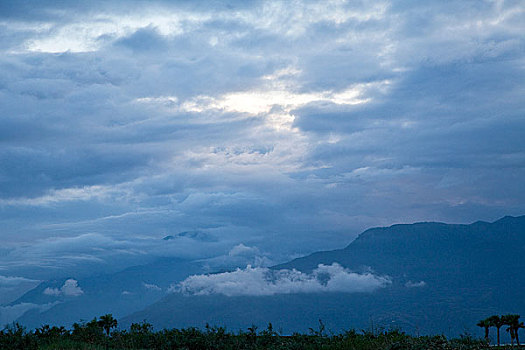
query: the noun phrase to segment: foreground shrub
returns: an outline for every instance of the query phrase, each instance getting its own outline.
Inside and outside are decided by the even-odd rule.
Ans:
[[[465,335],[449,340],[444,336],[410,336],[399,330],[357,331],[351,330],[338,334],[328,334],[322,322],[307,334],[283,335],[276,331],[270,323],[266,329],[259,331],[256,326],[249,327],[247,331],[229,332],[223,327],[206,325],[204,330],[192,327],[181,329],[166,329],[154,331],[152,325],[146,322],[132,324],[129,330],[115,330],[110,332],[109,322],[102,322],[96,318],[89,322],[75,323],[71,330],[60,327],[52,327],[45,325],[30,332],[17,323],[5,327],[0,332],[0,349],[83,349],[87,350],[118,349],[145,349],[232,350],[255,350],[262,349],[277,350],[281,349],[314,350],[319,349],[328,350],[332,349],[367,350],[450,350],[454,349],[465,350],[474,350],[489,349],[488,343],[484,340]],[[113,320],[106,316],[106,321]]]

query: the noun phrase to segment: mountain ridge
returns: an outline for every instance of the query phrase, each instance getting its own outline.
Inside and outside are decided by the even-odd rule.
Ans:
[[[275,270],[295,270],[310,273],[321,264],[326,265],[337,263],[357,273],[372,272],[379,275],[386,275],[392,277],[392,284],[369,293],[323,293],[228,297],[223,295],[187,296],[174,293],[145,309],[122,319],[126,323],[147,319],[155,325],[180,327],[193,325],[204,326],[197,321],[215,323],[232,327],[248,327],[253,323],[264,327],[264,321],[271,322],[288,332],[308,330],[320,317],[327,325],[335,330],[351,326],[358,329],[366,328],[371,319],[385,326],[395,325],[409,332],[438,333],[442,332],[448,335],[458,335],[463,330],[477,331],[475,325],[478,320],[492,314],[525,313],[525,301],[520,297],[525,289],[525,278],[518,273],[525,268],[525,216],[512,217],[508,216],[490,223],[477,221],[471,224],[451,224],[428,222],[409,224],[400,224],[366,230],[344,248],[318,252],[270,267]],[[198,317],[183,315],[194,312]]]

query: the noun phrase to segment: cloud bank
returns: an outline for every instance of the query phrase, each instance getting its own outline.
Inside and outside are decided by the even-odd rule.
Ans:
[[[279,294],[335,292],[351,293],[362,292],[370,292],[387,286],[392,282],[388,276],[378,276],[371,273],[359,274],[348,270],[335,263],[331,265],[320,265],[310,273],[305,273],[295,270],[274,270],[266,268],[248,266],[244,269],[237,269],[231,272],[203,275],[192,275],[177,285],[170,288],[170,292],[177,292],[188,295],[205,295],[220,294],[228,296],[265,296]]]

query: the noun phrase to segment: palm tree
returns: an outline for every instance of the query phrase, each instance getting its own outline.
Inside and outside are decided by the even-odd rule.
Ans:
[[[515,335],[517,342],[518,346],[520,346],[519,339],[519,329],[521,329],[525,328],[525,326],[524,322],[519,322],[514,326],[515,328]]]
[[[515,337],[513,328],[509,326],[509,327],[506,328],[506,331],[510,334],[511,340],[511,345],[514,346],[514,343]]]
[[[521,346],[519,340],[519,335],[518,333],[519,329],[524,328],[525,328],[525,326],[524,322],[519,322],[519,317],[517,314],[518,317],[512,319],[512,323],[509,326],[510,329],[511,327],[513,334],[514,332],[514,337],[519,348]]]
[[[490,321],[491,325],[492,326],[497,328],[497,345],[500,346],[500,328],[505,324],[503,318],[499,316],[495,315],[492,316],[487,319]]]
[[[517,325],[515,332],[516,332],[516,337],[518,345],[519,345],[519,339],[518,332],[520,328],[523,329],[525,329],[525,325],[524,322],[519,322]]]
[[[485,338],[488,342],[489,338],[489,327],[493,326],[492,325],[492,323],[489,318],[482,320],[477,323],[477,327],[478,326],[485,329]]]
[[[112,314],[105,314],[107,315],[100,316],[100,318],[98,322],[100,326],[104,329],[107,335],[108,336],[109,336],[111,328],[116,328],[117,326],[117,320],[113,318]]]
[[[505,330],[510,333],[512,346],[514,343],[514,339],[516,339],[516,342],[519,347],[520,345],[519,341],[518,330],[521,328],[525,328],[525,326],[523,322],[519,322],[520,315],[512,314],[508,314],[510,315],[506,315],[502,316],[502,320],[504,321],[504,324],[510,326]]]

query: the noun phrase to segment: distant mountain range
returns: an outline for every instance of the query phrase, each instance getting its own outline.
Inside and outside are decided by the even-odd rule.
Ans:
[[[493,223],[479,222],[468,225],[455,225],[439,223],[420,223],[368,229],[344,249],[320,252],[266,269],[249,268],[230,273],[184,279],[190,275],[202,273],[202,266],[188,261],[166,260],[151,265],[131,268],[114,275],[97,276],[78,283],[84,287],[84,294],[75,298],[63,297],[60,304],[50,305],[49,310],[33,309],[17,319],[31,328],[46,323],[69,324],[82,318],[87,319],[106,313],[114,313],[122,326],[146,320],[157,328],[214,325],[221,325],[233,330],[254,325],[264,328],[269,323],[287,333],[316,328],[320,318],[329,330],[336,331],[351,328],[364,329],[372,327],[399,328],[409,332],[455,335],[468,331],[481,334],[475,325],[477,321],[493,314],[516,313],[525,315],[525,216],[503,218]],[[45,304],[52,300],[42,292],[47,288],[60,286],[64,281],[43,283],[10,305],[29,303]],[[167,283],[185,281],[166,295]],[[235,283],[247,290],[236,294]],[[227,278],[239,278],[233,282]],[[253,281],[253,290],[248,288]]]
[[[454,225],[439,223],[420,223],[369,229],[344,249],[315,253],[272,268],[276,270],[289,269],[311,272],[320,264],[330,265],[335,262],[356,272],[372,271],[376,274],[390,276],[392,284],[367,293],[346,293],[334,292],[283,294],[264,296],[187,295],[173,293],[143,310],[122,319],[127,324],[145,319],[157,326],[183,327],[192,325],[201,326],[207,323],[227,326],[234,329],[245,328],[253,323],[262,327],[269,321],[286,332],[303,331],[316,326],[320,318],[333,331],[354,327],[360,329],[371,327],[398,327],[414,333],[441,333],[456,335],[468,330],[478,332],[475,322],[492,314],[515,313],[525,314],[525,217],[505,217],[493,223],[477,222],[470,225]]]

